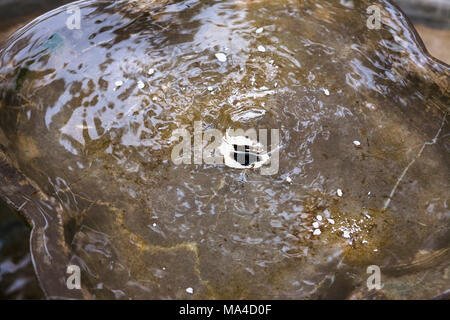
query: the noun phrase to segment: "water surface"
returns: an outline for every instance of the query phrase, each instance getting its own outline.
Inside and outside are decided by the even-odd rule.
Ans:
[[[373,293],[365,293],[366,268],[373,264],[381,266],[385,287],[379,294],[386,298],[430,298],[449,289],[449,182],[448,67],[425,54],[414,31],[396,8],[387,1],[378,1],[384,23],[379,31],[366,27],[368,1],[178,1],[165,3],[79,2],[83,18],[80,31],[67,29],[65,8],[47,14],[12,37],[0,55],[0,113],[1,143],[11,168],[17,168],[28,178],[4,175],[3,181],[17,182],[0,186],[3,197],[23,212],[34,226],[31,247],[37,273],[48,297],[126,298],[329,298],[370,297]],[[174,165],[169,155],[176,142],[171,137],[174,129],[194,130],[194,121],[202,121],[204,129],[214,128],[224,132],[231,128],[280,129],[280,172],[266,177],[257,170],[237,170],[221,165]],[[81,266],[83,291],[69,291],[65,286],[65,268],[70,264]]]

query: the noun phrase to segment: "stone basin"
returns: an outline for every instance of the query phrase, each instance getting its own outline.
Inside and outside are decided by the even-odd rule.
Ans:
[[[47,13],[14,34],[0,50],[0,196],[32,225],[31,254],[38,280],[48,298],[123,299],[198,299],[433,298],[449,290],[449,226],[450,136],[448,120],[449,100],[449,66],[429,56],[413,27],[397,7],[388,1],[228,1],[77,1],[81,16],[80,29],[67,27],[69,5]],[[258,167],[240,168],[201,162],[174,163],[173,150],[178,142],[173,133],[181,129],[193,135],[213,129],[224,133],[235,129],[279,130],[279,146],[268,151],[275,171],[265,175]],[[380,266],[384,288],[367,291],[368,266]],[[81,269],[81,290],[67,288],[67,267],[73,265]],[[380,11],[380,28],[368,27],[368,7],[375,5]]]

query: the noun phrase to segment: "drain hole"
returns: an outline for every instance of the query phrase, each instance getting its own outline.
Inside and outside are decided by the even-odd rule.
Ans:
[[[233,156],[234,160],[243,166],[249,166],[256,162],[260,161],[260,158],[259,153],[254,152],[250,151],[250,146],[248,145],[241,145],[233,144],[234,151]]]
[[[245,136],[229,136],[228,134],[223,139],[222,143],[219,148],[219,152],[223,155],[225,164],[226,166],[239,169],[258,169],[270,159],[265,147],[260,143]]]

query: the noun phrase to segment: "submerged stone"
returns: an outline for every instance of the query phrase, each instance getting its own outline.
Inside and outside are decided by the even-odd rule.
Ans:
[[[449,108],[449,67],[427,55],[417,34],[400,11],[388,1],[297,1],[281,0],[204,2],[206,1],[97,1],[78,2],[82,14],[80,29],[67,29],[67,6],[43,15],[10,38],[0,53],[0,196],[23,215],[32,226],[31,249],[36,273],[48,298],[235,298],[336,298],[367,297],[363,291],[369,265],[378,265],[387,284],[383,296],[431,298],[449,289],[449,252],[450,136],[447,113]],[[279,130],[278,164],[276,173],[263,176],[259,168],[247,168],[247,154],[243,168],[233,168],[222,163],[195,163],[194,150],[187,161],[176,165],[170,155],[178,142],[172,134],[180,129],[193,134],[193,141],[212,142],[194,134],[196,121],[203,122],[202,130],[215,129],[225,134],[231,129]],[[80,266],[82,290],[69,290],[66,285],[68,265]],[[381,10],[381,28],[367,28],[367,8],[374,4]],[[424,269],[431,285],[424,289],[415,281]]]

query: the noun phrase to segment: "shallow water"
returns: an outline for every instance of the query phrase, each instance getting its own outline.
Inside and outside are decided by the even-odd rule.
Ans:
[[[0,55],[1,98],[0,113],[0,141],[10,162],[32,181],[2,186],[2,197],[21,209],[35,227],[31,246],[37,273],[48,297],[125,298],[329,298],[368,297],[364,291],[368,265],[380,265],[385,286],[382,296],[390,298],[431,298],[449,288],[449,184],[448,67],[426,56],[404,18],[387,2],[379,1],[384,24],[380,31],[366,28],[368,1],[278,1],[185,1],[137,6],[116,2],[82,2],[82,29],[70,30],[64,25],[68,16],[64,10],[52,12],[14,36]],[[267,176],[256,170],[237,170],[221,165],[174,165],[170,158],[173,145],[172,132],[179,127],[194,132],[194,121],[201,121],[205,129],[255,128],[280,129],[279,173]],[[82,268],[82,293],[65,289],[66,265],[76,264]],[[317,222],[321,233],[313,234]]]

